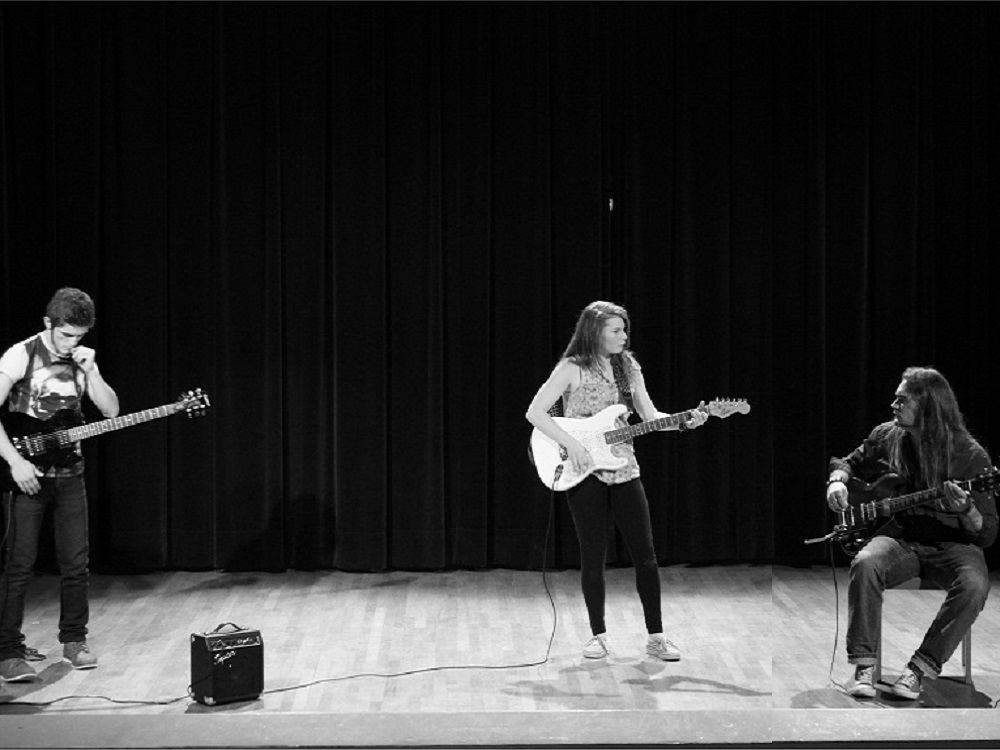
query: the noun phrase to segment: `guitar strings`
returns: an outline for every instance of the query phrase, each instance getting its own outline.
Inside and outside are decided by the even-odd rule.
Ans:
[[[170,410],[175,407],[183,407],[189,415],[196,414],[203,414],[203,410],[208,404],[208,397],[199,390],[188,393],[188,400],[198,396],[198,403],[194,405],[177,403],[164,405],[143,410],[126,415],[111,417],[95,422],[86,422],[61,428],[50,432],[40,432],[13,439],[14,445],[23,444],[28,448],[29,454],[34,455],[77,442],[88,437],[96,436],[128,426],[141,424],[178,413]],[[106,430],[105,425],[114,425],[110,430]],[[74,430],[78,433],[78,437],[73,437]]]

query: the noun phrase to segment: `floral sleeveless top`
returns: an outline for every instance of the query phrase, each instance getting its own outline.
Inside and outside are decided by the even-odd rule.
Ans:
[[[610,406],[625,402],[614,379],[610,379],[600,370],[586,369],[581,367],[581,383],[576,390],[566,392],[563,396],[563,413],[566,418],[587,418]],[[632,440],[610,446],[613,455],[628,459],[628,464],[620,470],[601,470],[594,472],[593,476],[602,482],[609,485],[623,483],[639,477],[640,471],[635,456]],[[633,379],[632,373],[641,369],[638,363],[632,355],[625,354],[625,369],[631,386]],[[626,417],[632,412],[628,412],[624,417],[619,417],[616,421],[616,427],[627,427]]]

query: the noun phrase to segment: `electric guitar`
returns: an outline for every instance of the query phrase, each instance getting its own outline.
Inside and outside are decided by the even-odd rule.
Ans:
[[[569,461],[566,449],[536,428],[532,432],[530,443],[531,456],[539,477],[545,486],[556,491],[564,491],[578,484],[594,471],[620,469],[627,465],[629,459],[617,456],[612,451],[612,446],[638,436],[676,425],[691,418],[691,410],[620,428],[615,421],[627,412],[625,404],[615,404],[590,417],[582,418],[552,417],[557,424],[586,448],[592,459],[591,465],[583,472],[577,472]],[[735,413],[745,414],[750,411],[750,406],[745,399],[716,399],[701,409],[710,416],[725,418]]]
[[[72,410],[64,409],[57,412],[49,419],[41,420],[19,412],[4,413],[0,418],[11,442],[19,453],[44,471],[53,466],[72,458],[76,442],[81,440],[183,412],[189,417],[201,416],[210,404],[207,395],[199,388],[180,395],[176,402],[134,413],[85,424],[81,416]],[[19,490],[11,476],[8,464],[0,460],[0,486],[5,490]]]
[[[881,528],[898,512],[931,503],[945,495],[943,486],[901,495],[894,494],[906,481],[893,473],[886,473],[870,484],[852,476],[847,482],[849,506],[845,511],[838,511],[839,522],[827,537],[838,541],[846,554],[853,557],[870,539]],[[970,479],[952,481],[965,492],[990,492],[1000,487],[1000,470],[993,468]]]

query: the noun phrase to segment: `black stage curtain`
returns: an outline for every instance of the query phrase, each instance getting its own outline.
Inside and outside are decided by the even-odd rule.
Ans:
[[[849,450],[882,418],[904,365],[934,362],[949,374],[977,432],[994,447],[989,357],[992,199],[996,194],[997,64],[988,46],[1000,30],[993,4],[653,3],[5,3],[0,6],[0,151],[3,264],[0,332],[5,346],[40,329],[44,302],[60,284],[91,291],[99,314],[90,342],[126,413],[168,402],[182,389],[202,387],[213,401],[205,420],[172,418],[87,442],[94,564],[115,568],[379,570],[541,565],[551,506],[554,510],[547,564],[574,566],[578,550],[563,498],[551,498],[527,462],[525,407],[564,347],[579,309],[595,298],[623,302],[632,314],[632,341],[657,406],[671,413],[717,396],[747,398],[754,409],[686,435],[656,434],[636,441],[662,563],[817,562],[828,553],[801,540],[824,533],[832,521],[822,502],[826,457]]]

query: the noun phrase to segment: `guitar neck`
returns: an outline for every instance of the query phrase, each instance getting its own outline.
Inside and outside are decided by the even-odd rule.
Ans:
[[[939,489],[931,489],[904,496],[893,498],[887,498],[876,502],[885,514],[892,515],[898,512],[922,505],[931,502],[941,496],[944,493]]]
[[[617,444],[637,436],[651,433],[667,427],[673,427],[690,417],[690,413],[686,411],[670,415],[609,431],[604,433],[605,441],[609,444]]]
[[[85,424],[59,431],[69,440],[76,441],[97,436],[176,414],[178,408],[176,404],[168,404],[125,415]]]
[[[879,509],[881,515],[892,515],[899,512],[926,504],[936,500],[944,495],[943,487],[937,487],[901,496],[886,498],[871,503]],[[971,491],[971,481],[958,481],[954,482],[965,491]]]

